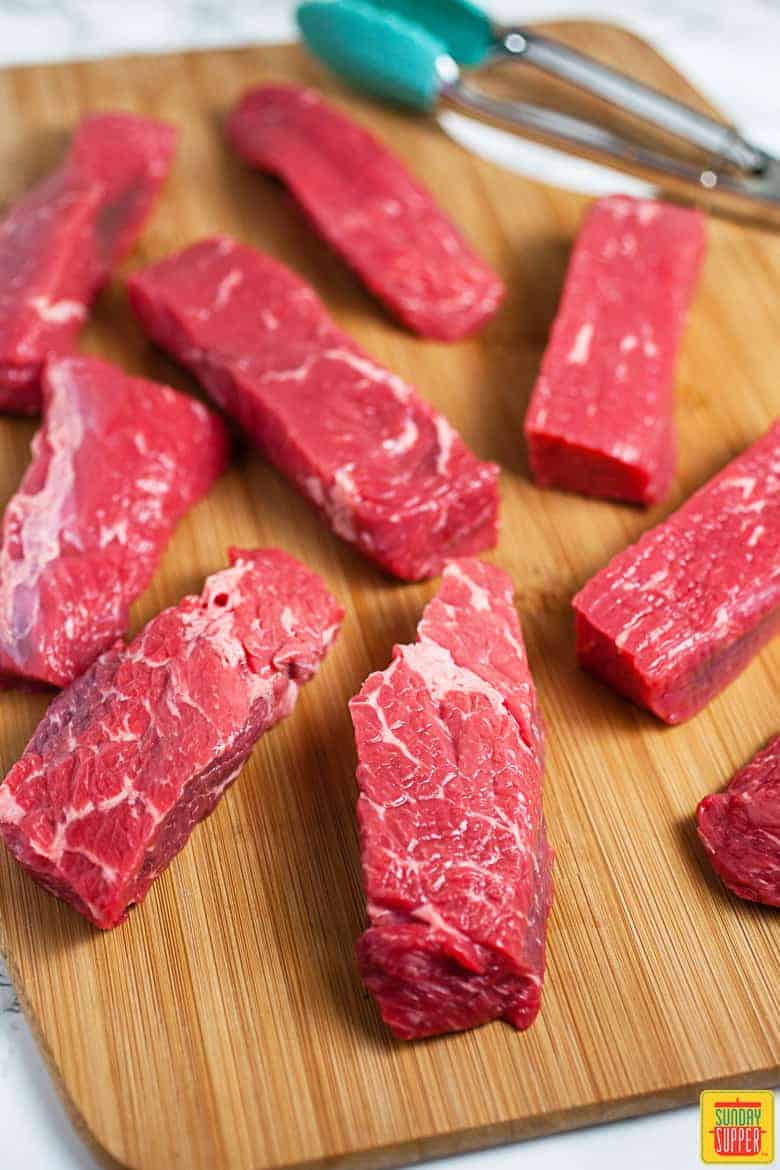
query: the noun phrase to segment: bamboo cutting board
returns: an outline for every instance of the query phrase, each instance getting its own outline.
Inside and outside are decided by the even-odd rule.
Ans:
[[[314,284],[343,325],[447,414],[478,454],[503,465],[503,533],[494,560],[512,573],[549,733],[545,804],[557,861],[545,999],[540,1019],[525,1035],[499,1023],[465,1035],[412,1044],[393,1042],[358,979],[352,949],[364,922],[355,819],[354,752],[346,703],[369,671],[386,665],[393,642],[411,640],[422,606],[436,586],[392,583],[327,531],[308,507],[253,451],[239,447],[231,470],[180,527],[150,591],[134,610],[134,628],[224,564],[226,546],[280,544],[321,572],[348,609],[343,633],[318,677],[303,693],[294,715],[262,740],[236,786],[124,926],[104,935],[36,887],[0,850],[0,911],[4,950],[29,1017],[75,1121],[108,1163],[144,1170],[252,1170],[312,1164],[383,1166],[688,1102],[702,1084],[772,1085],[780,1072],[779,915],[730,898],[714,878],[697,843],[692,816],[699,797],[717,788],[779,727],[780,641],[763,652],[735,685],[688,725],[668,730],[577,670],[573,655],[569,598],[588,576],[763,431],[780,409],[780,236],[712,221],[710,251],[678,368],[680,466],[671,500],[653,513],[536,490],[529,482],[520,426],[559,294],[568,251],[586,201],[501,170],[462,152],[432,122],[384,110],[343,91],[297,48],[278,47],[7,70],[0,74],[0,198],[12,198],[61,156],[67,131],[84,111],[119,106],[169,118],[183,129],[175,174],[132,262],[139,265],[216,229],[232,233],[282,258]],[[323,248],[273,181],[244,170],[222,144],[220,121],[243,87],[273,75],[320,84],[376,131],[419,173],[510,287],[502,312],[477,339],[450,347],[414,339],[386,318],[346,269]],[[193,391],[193,383],[143,341],[117,284],[101,301],[84,346],[136,371]],[[645,44],[608,26],[571,24],[554,29],[570,42],[701,106],[684,81]],[[0,698],[0,761],[4,773],[18,757],[48,698],[9,692]],[[0,421],[0,505],[10,497],[25,467],[33,423],[4,419]],[[539,96],[539,80],[516,70],[503,83]]]

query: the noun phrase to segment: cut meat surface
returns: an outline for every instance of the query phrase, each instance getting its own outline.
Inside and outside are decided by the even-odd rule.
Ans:
[[[41,410],[41,371],[46,355],[66,352],[72,348],[87,316],[87,304],[96,283],[89,244],[102,198],[100,186],[88,181],[71,168],[63,169],[41,183],[16,205],[0,225],[0,410],[29,414]]]
[[[419,335],[452,341],[475,331],[496,312],[505,291],[499,278],[477,257],[428,192],[380,142],[344,114],[325,103],[316,91],[293,86],[267,85],[249,91],[233,110],[227,125],[228,139],[246,162],[276,176],[286,184],[317,231],[396,317]]]
[[[239,422],[259,448],[319,510],[335,532],[385,569],[404,579],[420,579],[437,573],[448,557],[480,551],[495,544],[498,512],[497,466],[477,460],[450,425],[400,379],[372,361],[330,318],[312,290],[277,261],[224,237],[203,241],[136,274],[128,281],[131,305],[148,334],[196,375],[214,400]]]
[[[72,357],[48,363],[42,376],[46,408],[44,424],[33,440],[31,464],[4,514],[0,550],[0,686],[27,679],[62,687],[74,679],[125,631],[130,604],[146,587],[177,521],[208,489],[227,464],[229,446],[223,422],[201,404],[162,385],[125,375],[117,368],[92,358]]]
[[[35,414],[41,407],[41,370],[47,357],[71,352],[94,299],[109,277],[110,271],[130,250],[148,215],[170,166],[175,144],[175,130],[166,124],[127,114],[105,114],[85,118],[78,127],[65,163],[18,202],[0,224],[0,410]]]
[[[0,788],[0,833],[12,854],[43,887],[70,904],[97,926],[106,929],[118,925],[186,842],[196,824],[210,813],[237,775],[259,736],[292,711],[299,687],[313,675],[337,631],[343,613],[318,577],[289,556],[274,550],[230,553],[231,567],[208,577],[201,596],[189,596],[151,621],[132,643],[115,645],[52,703],[23,755]]]
[[[152,210],[172,164],[177,138],[177,130],[168,123],[125,113],[106,113],[86,117],[80,122],[72,142],[68,161],[79,173],[100,186],[102,197],[95,238],[98,262],[106,271],[121,262],[132,249]]]
[[[676,462],[673,379],[680,339],[705,250],[705,218],[700,212],[648,200],[613,195],[596,202],[586,219],[573,250],[560,307],[524,423],[533,475],[538,485],[645,504],[663,499],[670,485]]]
[[[697,813],[698,831],[713,866],[726,886],[739,897],[780,908],[780,734],[748,764],[736,774],[725,792],[705,797],[699,804]]]
[[[679,723],[696,713],[741,672],[753,656],[780,627],[780,420],[766,434],[733,461],[667,519],[613,559],[574,597],[577,654],[583,666],[668,723]]]
[[[357,944],[360,971],[390,1028],[399,1038],[414,1038],[469,1028],[501,1017],[520,1029],[530,1026],[539,1010],[545,964],[546,924],[552,898],[552,855],[547,840],[542,805],[543,729],[508,576],[477,560],[460,560],[448,565],[439,594],[425,609],[415,644],[395,647],[390,667],[369,677],[350,705],[358,751],[359,817],[369,926]]]

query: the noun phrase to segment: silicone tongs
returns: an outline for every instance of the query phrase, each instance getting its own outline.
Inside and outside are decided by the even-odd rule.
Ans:
[[[671,180],[715,211],[740,212],[780,224],[780,161],[747,141],[734,126],[725,125],[562,44],[524,28],[495,27],[484,12],[468,0],[307,0],[296,11],[301,34],[311,51],[352,84],[379,97],[413,109],[429,111],[442,104],[478,118],[528,132],[532,136],[655,181]],[[510,59],[531,65],[663,130],[701,153],[701,162],[691,161],[634,142],[598,124],[538,105],[494,98],[463,79],[460,66],[488,65]]]

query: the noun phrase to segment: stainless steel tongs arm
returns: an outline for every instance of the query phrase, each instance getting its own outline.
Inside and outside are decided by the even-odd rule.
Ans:
[[[551,137],[566,145],[580,146],[587,151],[596,151],[620,162],[642,167],[665,174],[673,174],[681,179],[700,182],[701,169],[641,145],[632,143],[604,127],[552,109],[520,101],[496,99],[460,79],[444,83],[441,90],[441,97],[454,107],[489,120],[532,131],[546,137]]]
[[[501,38],[491,59],[511,58],[523,60],[546,73],[570,83],[706,152],[711,160],[728,164],[746,172],[762,172],[770,161],[770,156],[745,140],[734,127],[725,125],[661,93],[562,44],[525,29],[511,28],[501,30]]]
[[[483,120],[529,131],[564,148],[569,147],[627,170],[646,172],[657,181],[672,179],[709,196],[721,194],[735,198],[742,205],[761,205],[774,221],[780,218],[780,161],[745,144],[753,161],[760,161],[761,167],[737,170],[733,165],[721,166],[725,161],[723,152],[714,159],[711,154],[700,165],[629,140],[603,126],[552,109],[521,101],[494,98],[463,79],[457,65],[450,56],[439,58],[440,97],[450,107]],[[703,117],[703,122],[720,130],[719,144],[741,140],[734,130],[735,139],[723,138],[724,126]]]

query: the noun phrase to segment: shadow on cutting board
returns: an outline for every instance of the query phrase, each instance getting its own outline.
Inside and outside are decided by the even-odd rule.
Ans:
[[[497,461],[502,468],[530,479],[530,473],[523,424],[560,298],[571,248],[570,241],[560,236],[547,235],[523,242],[509,273],[504,275],[507,293],[497,315],[476,337],[479,372],[479,394],[490,412],[488,448],[480,451],[481,456]]]

